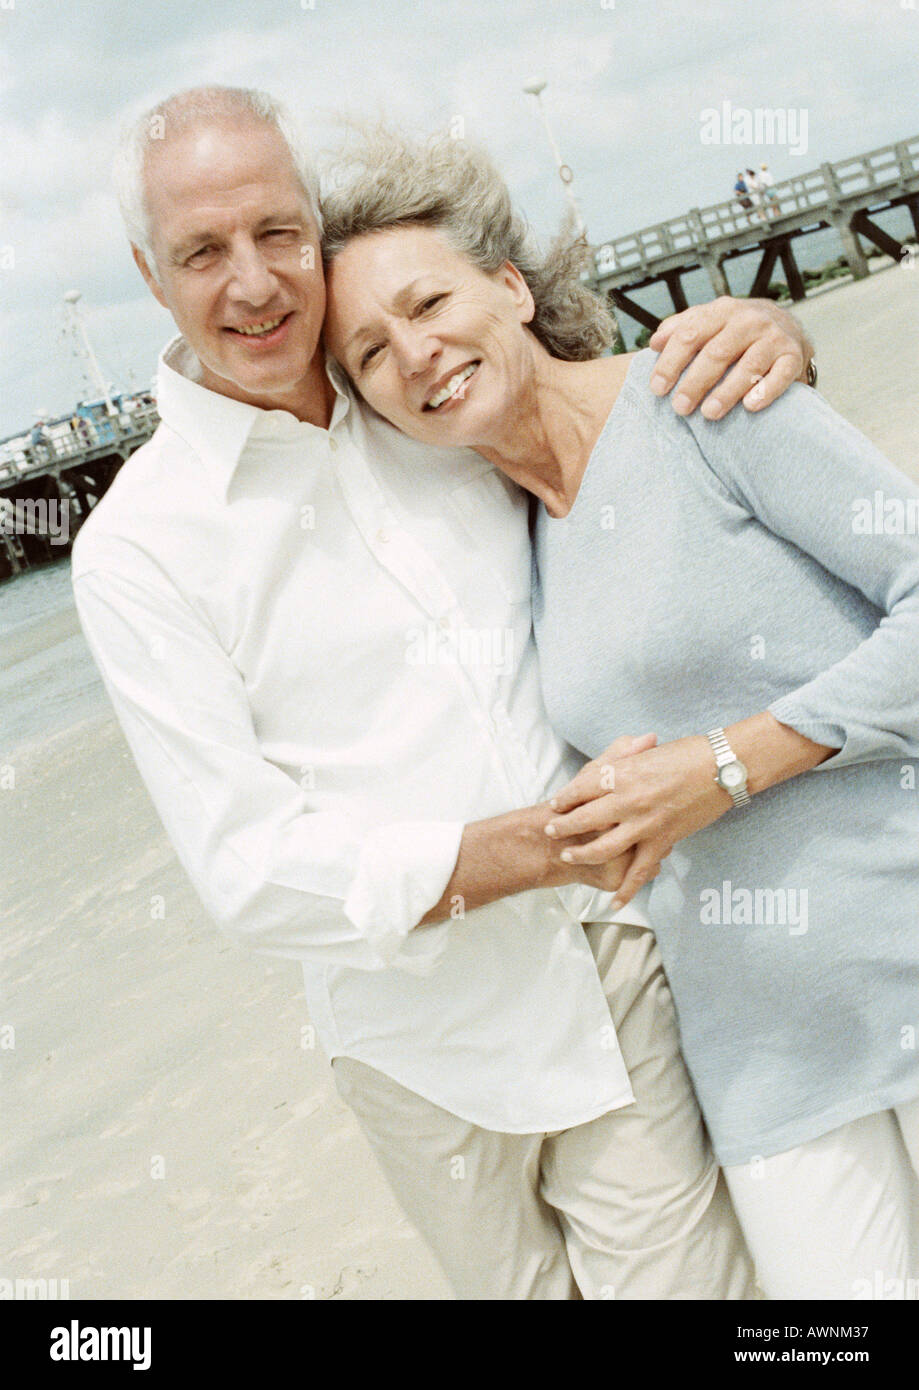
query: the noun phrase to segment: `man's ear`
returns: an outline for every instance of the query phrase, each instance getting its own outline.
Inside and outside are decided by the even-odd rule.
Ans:
[[[167,302],[162,289],[151,270],[143,253],[136,245],[132,244],[131,247],[133,258],[150,291],[162,306],[168,308]]]
[[[520,315],[520,322],[525,323],[531,322],[535,315],[535,306],[531,290],[522,274],[512,262],[506,261],[499,273],[502,278],[502,283],[511,293]]]

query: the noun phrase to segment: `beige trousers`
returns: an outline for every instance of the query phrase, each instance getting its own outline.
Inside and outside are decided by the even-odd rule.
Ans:
[[[752,1267],[681,1056],[673,1004],[653,933],[642,927],[600,923],[586,926],[637,1102],[558,1133],[508,1134],[482,1129],[451,1114],[356,1059],[340,1057],[332,1062],[336,1086],[364,1129],[397,1200],[436,1255],[458,1297],[463,1300],[584,1299],[755,1299]]]

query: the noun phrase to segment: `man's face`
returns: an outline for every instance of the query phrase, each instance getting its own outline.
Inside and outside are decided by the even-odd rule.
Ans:
[[[319,336],[326,303],[318,230],[283,139],[272,127],[254,120],[226,120],[200,124],[150,149],[145,171],[147,204],[151,221],[155,272],[135,250],[135,258],[154,295],[170,312],[204,367],[203,384],[216,392],[266,408],[288,409],[302,415],[304,401],[318,389],[322,370]]]

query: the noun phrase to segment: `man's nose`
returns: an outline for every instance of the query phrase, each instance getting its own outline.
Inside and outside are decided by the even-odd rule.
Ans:
[[[277,290],[277,279],[262,255],[257,245],[250,243],[243,243],[233,247],[230,259],[230,278],[227,290],[232,297],[257,307],[269,302]]]

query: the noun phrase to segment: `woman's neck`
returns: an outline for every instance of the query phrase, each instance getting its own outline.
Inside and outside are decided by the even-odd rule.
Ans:
[[[475,443],[476,450],[516,482],[539,497],[553,517],[564,517],[572,508],[591,455],[628,372],[633,354],[625,354],[584,362],[563,362],[537,349],[534,354],[532,374],[502,416],[498,427],[488,439]]]

